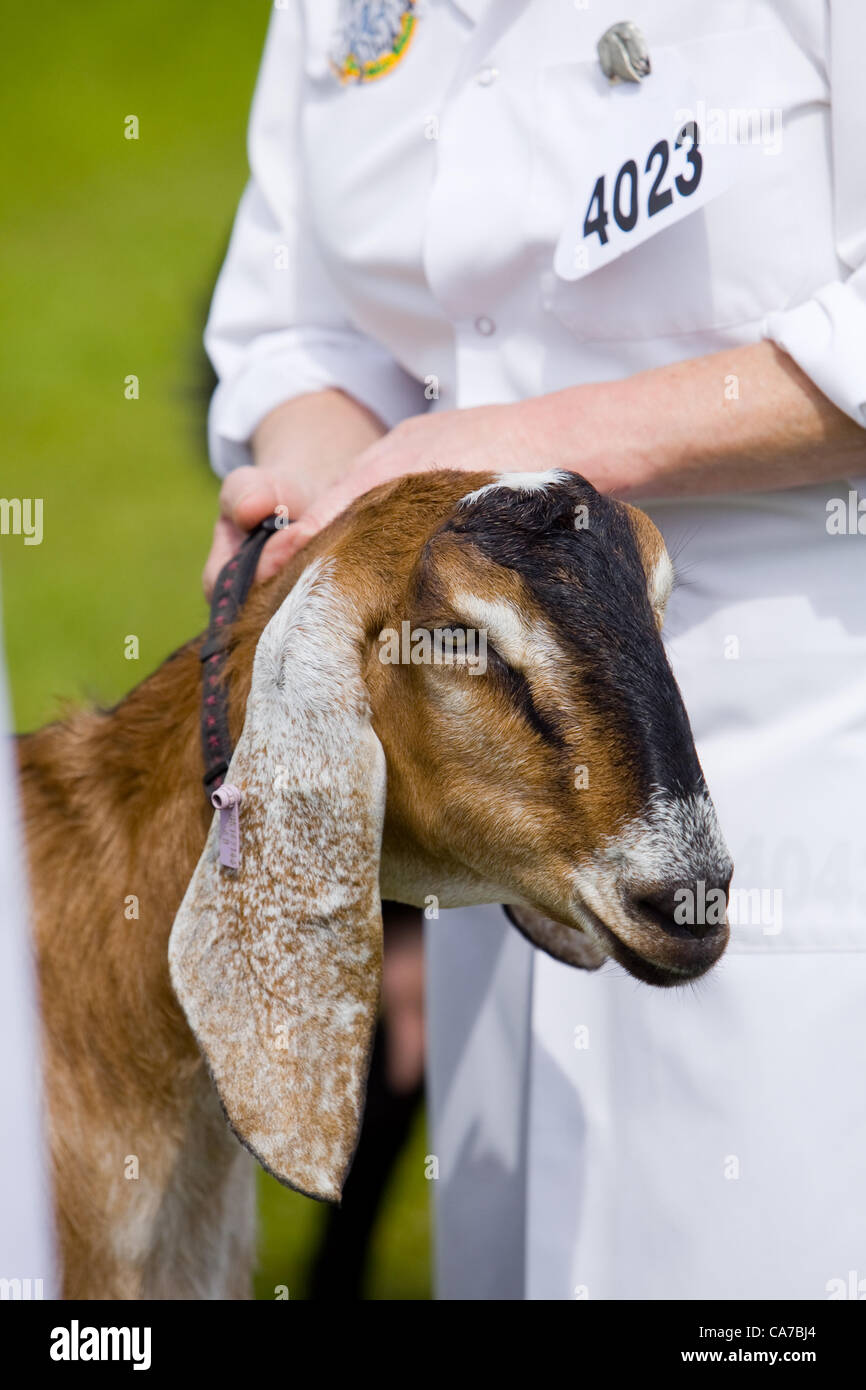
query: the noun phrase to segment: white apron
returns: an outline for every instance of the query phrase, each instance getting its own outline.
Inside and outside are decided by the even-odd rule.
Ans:
[[[414,8],[392,0],[309,0],[274,10],[250,127],[251,175],[212,308],[206,340],[220,380],[210,413],[212,459],[220,473],[246,461],[255,425],[283,399],[337,385],[391,425],[416,412],[520,400],[770,338],[846,413],[866,421],[866,176],[862,132],[862,65],[866,26],[863,0],[600,0],[431,0]],[[667,634],[709,783],[736,866],[735,885],[757,896],[720,967],[691,990],[655,992],[610,967],[589,977],[536,954],[495,908],[443,915],[429,930],[431,1088],[440,1294],[444,1297],[827,1296],[853,1270],[866,1289],[864,1042],[866,1007],[862,790],[866,777],[866,536],[828,536],[824,503],[849,485],[654,507],[685,580],[671,600]],[[608,26],[629,17],[646,33],[654,70],[640,91],[602,78],[595,45]],[[749,175],[699,206],[735,111],[760,116]],[[695,192],[694,167],[660,174],[647,147],[676,152],[682,109],[696,112],[707,181]],[[602,203],[612,246],[631,220],[658,233],[574,280],[583,241],[599,255]],[[377,80],[338,82],[333,71],[334,30],[338,52],[383,61]],[[649,213],[654,167],[668,208]]]
[[[433,1148],[439,1159],[437,1195],[438,1293],[443,1298],[824,1298],[866,1286],[866,911],[866,536],[827,534],[825,502],[848,495],[849,483],[758,496],[650,506],[683,572],[668,609],[667,637],[712,795],[735,863],[734,887],[739,917],[727,955],[707,979],[681,990],[659,991],[635,982],[613,963],[592,975],[565,967],[530,947],[495,909],[448,913],[429,926]]]

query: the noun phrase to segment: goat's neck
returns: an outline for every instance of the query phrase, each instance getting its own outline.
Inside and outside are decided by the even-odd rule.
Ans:
[[[92,1019],[114,1015],[118,1025],[136,1035],[140,1047],[156,1026],[184,1031],[168,980],[167,943],[175,914],[200,855],[213,814],[203,790],[200,739],[201,673],[196,644],[183,648],[109,712],[78,714],[66,723],[50,726],[21,741],[22,778],[40,956],[47,968],[63,959],[78,987],[76,993]],[[234,655],[230,677],[232,737],[239,737],[254,644]],[[89,962],[87,980],[79,979],[83,959]]]
[[[109,712],[81,714],[20,740],[22,794],[31,872],[31,893],[46,1025],[45,1066],[57,1180],[57,1208],[67,1292],[89,1297],[137,1296],[153,1284],[147,1270],[172,1268],[164,1247],[184,1238],[212,1253],[211,1265],[222,1267],[214,1245],[248,1239],[237,1227],[204,1232],[220,1204],[214,1187],[237,1191],[238,1165],[246,1159],[224,1122],[195,1043],[170,984],[166,952],[173,919],[201,852],[213,813],[203,792],[199,723],[201,676],[196,647],[185,647]],[[231,736],[239,736],[255,642],[250,636],[232,657]],[[226,1296],[225,1290],[210,1289],[208,1268],[201,1267],[187,1296]]]

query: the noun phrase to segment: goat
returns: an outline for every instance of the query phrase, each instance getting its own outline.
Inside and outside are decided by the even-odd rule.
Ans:
[[[603,496],[576,474],[463,474],[439,471],[383,485],[360,499],[272,580],[254,590],[232,629],[226,670],[233,755],[228,778],[241,788],[239,869],[219,865],[217,823],[201,792],[199,639],[182,648],[111,711],[81,713],[20,739],[20,765],[44,1019],[44,1054],[64,1295],[76,1298],[231,1298],[248,1296],[254,1251],[253,1156],[283,1182],[317,1198],[336,1201],[356,1143],[379,990],[382,896],[420,907],[434,894],[443,907],[500,901],[531,940],[563,961],[592,968],[611,955],[641,980],[664,986],[696,978],[718,960],[728,936],[726,922],[679,924],[673,894],[701,881],[726,897],[731,868],[659,631],[673,573],[662,538],[642,512]],[[487,634],[486,670],[472,669],[464,651],[451,662],[384,661],[382,635],[408,620],[413,631],[474,629]]]

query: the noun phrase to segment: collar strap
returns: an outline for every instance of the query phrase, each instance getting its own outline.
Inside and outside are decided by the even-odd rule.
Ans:
[[[201,722],[201,740],[205,772],[203,781],[208,801],[222,784],[232,755],[228,716],[228,692],[224,679],[224,671],[229,649],[228,633],[247,597],[264,544],[283,522],[275,516],[269,516],[248,534],[240,548],[219,573],[211,601],[209,625],[198,655],[203,667]]]

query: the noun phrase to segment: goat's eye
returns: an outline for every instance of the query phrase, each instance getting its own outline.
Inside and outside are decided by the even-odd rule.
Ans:
[[[531,683],[525,672],[509,664],[495,649],[488,646],[488,658],[489,668],[498,689],[509,701],[514,709],[520,713],[529,725],[549,743],[561,743],[561,737],[555,717],[543,712],[537,704]]]
[[[486,671],[489,652],[486,631],[453,624],[434,627],[428,626],[410,628],[407,622],[399,629],[383,629],[379,635],[380,649],[380,660],[387,664],[394,664],[468,668],[472,673]]]

